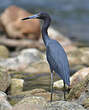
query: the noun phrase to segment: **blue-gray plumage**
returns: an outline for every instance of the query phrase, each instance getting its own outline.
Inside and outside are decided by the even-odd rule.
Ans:
[[[67,85],[70,85],[70,79],[69,81],[70,74],[69,76],[70,71],[69,70],[69,66],[66,54],[64,51],[64,50],[60,44],[55,40],[50,40],[47,46],[47,52],[46,50],[47,59],[49,63],[51,71],[55,71],[63,80]]]
[[[53,87],[53,72],[57,73],[62,80],[63,78],[64,86],[64,100],[65,98],[65,85],[66,83],[69,87],[70,83],[70,72],[69,65],[68,61],[67,56],[63,48],[57,41],[50,38],[48,36],[47,30],[50,24],[51,20],[50,16],[46,13],[42,12],[39,13],[32,16],[27,17],[22,19],[23,20],[36,18],[44,20],[44,23],[42,27],[42,36],[44,43],[46,47],[46,52],[47,60],[49,64],[51,72],[51,100],[52,102]]]

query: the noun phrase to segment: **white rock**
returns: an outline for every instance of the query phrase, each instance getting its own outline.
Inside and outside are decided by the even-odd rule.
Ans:
[[[12,107],[6,99],[7,96],[4,92],[0,91],[0,110],[12,110]]]
[[[46,110],[87,110],[85,109],[80,105],[74,102],[62,101],[58,101],[50,103],[49,103],[46,108]]]
[[[11,94],[15,94],[21,92],[22,92],[24,83],[24,80],[22,79],[18,79],[15,78],[11,79]]]

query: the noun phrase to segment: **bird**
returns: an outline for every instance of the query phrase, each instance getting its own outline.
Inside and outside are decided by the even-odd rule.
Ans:
[[[22,20],[33,19],[40,19],[44,21],[42,28],[42,36],[46,49],[46,57],[49,64],[49,66],[51,74],[51,95],[50,100],[52,103],[53,97],[52,99],[53,95],[53,74],[54,72],[58,74],[59,77],[63,80],[64,86],[64,100],[66,100],[66,96],[65,95],[66,89],[65,85],[68,84],[66,85],[70,86],[70,69],[68,60],[67,55],[64,49],[60,43],[56,40],[53,39],[48,36],[48,27],[50,26],[51,22],[51,18],[47,12],[40,12],[36,14],[34,14],[34,15],[23,18],[22,19]]]

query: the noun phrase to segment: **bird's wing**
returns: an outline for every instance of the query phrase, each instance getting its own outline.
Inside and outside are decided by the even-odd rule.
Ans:
[[[69,78],[70,71],[69,70],[69,64],[67,58],[67,56],[64,50],[60,44],[56,41],[54,41],[50,43],[51,44],[47,46],[47,54],[46,52],[47,56],[47,59],[49,63],[50,67],[50,69],[55,71],[65,82],[68,82]]]

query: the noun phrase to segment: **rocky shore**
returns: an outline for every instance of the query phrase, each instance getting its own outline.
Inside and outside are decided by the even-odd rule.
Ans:
[[[40,25],[40,21],[38,20],[27,21],[25,22],[21,21],[21,18],[25,17],[32,14],[23,9],[20,8],[16,6],[10,6],[1,14],[0,19],[0,110],[89,110],[89,63],[88,58],[89,60],[89,47],[79,47],[75,45],[72,41],[58,31],[51,27],[49,29],[49,36],[54,39],[58,40],[64,48],[67,54],[70,66],[71,75],[70,79],[71,81],[71,85],[67,94],[66,93],[67,101],[63,101],[63,84],[62,80],[59,79],[59,77],[54,75],[54,87],[53,102],[50,102],[50,71],[49,66],[46,59],[45,52],[45,48],[44,44],[42,40]]]

